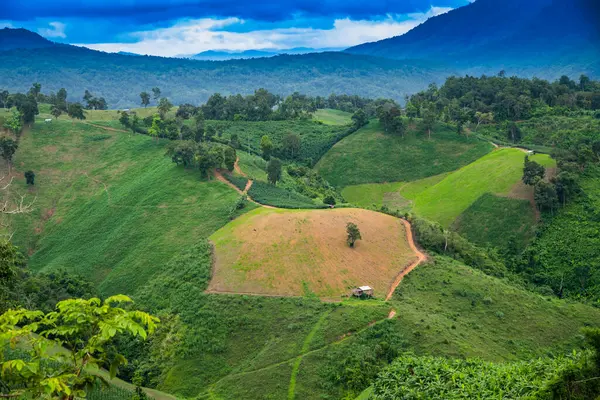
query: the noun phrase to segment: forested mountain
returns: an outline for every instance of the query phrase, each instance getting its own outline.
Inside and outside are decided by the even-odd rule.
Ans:
[[[213,61],[200,61],[147,56],[133,57],[126,55],[106,53],[68,45],[57,45],[38,49],[16,49],[0,52],[0,88],[13,92],[27,90],[32,82],[39,82],[48,94],[64,87],[69,94],[69,100],[80,100],[86,88],[107,101],[110,108],[129,107],[140,104],[139,93],[157,86],[162,88],[163,94],[176,104],[187,103],[199,104],[216,92],[250,94],[257,88],[263,87],[278,95],[288,95],[296,91],[311,95],[327,96],[332,93],[354,94],[374,98],[382,97],[402,99],[404,95],[423,89],[431,82],[442,82],[449,70],[438,64],[414,61],[401,62],[369,56],[359,56],[336,52],[316,53],[301,55],[280,55],[275,57],[217,62]],[[2,30],[0,35],[5,34],[12,31]]]
[[[17,29],[5,28],[0,30],[0,51],[15,49],[25,49],[51,47],[56,44],[44,38],[38,34],[24,29]]]
[[[524,2],[517,0],[502,1],[496,0],[479,0],[469,5],[431,19],[403,35],[372,43],[368,43],[347,49],[349,53],[401,59],[422,59],[448,62],[464,72],[482,72],[489,73],[506,67],[508,73],[555,79],[562,74],[576,75],[582,72],[595,77],[600,74],[597,21],[599,17],[597,3],[591,0],[536,0]]]

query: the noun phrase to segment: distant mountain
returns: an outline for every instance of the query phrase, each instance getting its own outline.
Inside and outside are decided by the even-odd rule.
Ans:
[[[225,94],[248,94],[261,87],[279,95],[287,95],[297,91],[305,94],[327,96],[332,93],[355,94],[374,98],[385,97],[401,100],[406,95],[425,88],[432,82],[440,83],[454,71],[440,64],[417,61],[401,61],[336,52],[314,53],[302,55],[279,55],[271,57],[224,61],[204,61],[146,56],[133,56],[100,52],[77,46],[58,45],[52,47],[33,49],[16,49],[0,52],[0,88],[12,91],[26,91],[34,81],[41,83],[43,93],[55,92],[63,87],[67,89],[70,100],[81,100],[85,89],[89,90],[96,96],[104,97],[111,108],[131,107],[140,104],[139,93],[157,86],[161,88],[163,94],[176,104],[187,102],[197,104],[203,102],[216,91]]]
[[[478,0],[468,5],[431,19],[403,35],[376,42],[364,44],[346,49],[348,53],[399,59],[415,59],[434,60],[447,63],[464,72],[490,72],[506,68],[510,74],[533,75],[554,79],[561,73],[571,74],[586,73],[596,77],[600,76],[598,41],[599,2],[594,0]]]
[[[294,55],[331,51],[337,51],[342,49],[332,48],[323,49],[305,48],[301,47],[297,48],[278,50],[248,50],[239,52],[223,50],[212,50],[206,51],[193,55],[184,55],[180,58],[187,58],[197,60],[223,61],[226,60],[243,59],[267,57],[272,57],[277,55],[286,54]]]
[[[55,46],[56,44],[44,38],[38,34],[21,28],[17,29],[5,28],[0,30],[0,51],[16,49],[22,49],[43,48]]]
[[[116,54],[130,56],[142,56],[139,54],[130,52],[120,51]]]

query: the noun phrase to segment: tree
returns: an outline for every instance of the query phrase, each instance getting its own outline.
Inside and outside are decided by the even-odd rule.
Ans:
[[[196,142],[200,142],[203,141],[204,137],[205,129],[205,121],[203,112],[199,109],[194,117],[194,137]]]
[[[347,241],[348,245],[352,248],[354,248],[355,244],[356,241],[362,239],[360,231],[357,225],[353,223],[349,222],[348,224],[347,222]]]
[[[567,201],[573,196],[578,193],[580,189],[575,175],[567,171],[561,171],[556,177],[552,179],[552,182],[555,186],[558,197],[563,206],[566,205]]]
[[[52,115],[57,119],[62,115],[63,111],[60,107],[56,105],[52,105],[51,110],[51,115]]]
[[[208,142],[212,140],[216,134],[216,129],[213,125],[209,125],[206,129],[204,135],[204,140]]]
[[[224,163],[226,167],[229,171],[233,171],[234,169],[237,158],[236,150],[233,148],[229,146],[227,146],[224,151]]]
[[[558,208],[558,198],[556,188],[554,184],[540,180],[539,179],[535,185],[534,192],[534,197],[537,208],[541,211],[548,211],[552,213]]]
[[[336,203],[335,197],[331,195],[328,195],[323,198],[323,203],[326,204],[331,205],[335,205]]]
[[[148,130],[148,134],[156,140],[162,135],[163,131],[163,122],[158,114],[153,116],[151,127]]]
[[[176,141],[169,144],[166,155],[171,157],[172,161],[178,165],[183,165],[185,169],[193,166],[195,162],[195,158],[197,151],[197,144],[192,141]]]
[[[74,119],[77,119],[82,120],[86,119],[82,105],[79,103],[72,103],[68,105],[68,107],[67,112],[68,116]]]
[[[33,171],[29,170],[24,173],[24,176],[26,180],[26,184],[34,186],[35,177],[35,173]]]
[[[128,112],[122,111],[118,113],[120,114],[119,118],[119,122],[126,128],[129,128],[130,126],[130,121]]]
[[[145,109],[150,103],[150,96],[148,92],[144,91],[140,93],[141,103],[144,107]]]
[[[63,88],[62,88],[57,92],[56,97],[56,103],[55,105],[60,108],[63,112],[67,112],[67,91]]]
[[[477,120],[477,124],[475,130],[476,132],[481,124],[489,124],[493,122],[493,113],[489,112],[490,113],[485,113],[478,111],[474,114]]]
[[[423,123],[424,131],[425,129],[428,133],[428,138],[431,138],[431,131],[434,127],[436,122],[437,116],[435,112],[432,108],[433,107],[427,107],[421,110],[421,114],[423,119]]]
[[[282,164],[280,160],[276,158],[271,158],[268,164],[267,165],[267,170],[268,180],[271,184],[276,185],[277,182],[281,179],[282,169]]]
[[[66,300],[58,303],[55,311],[45,314],[41,311],[31,311],[23,309],[9,310],[0,317],[0,348],[3,352],[9,348],[19,344],[27,356],[16,355],[8,359],[1,357],[2,380],[8,393],[2,397],[39,399],[46,398],[68,400],[85,397],[85,390],[103,379],[93,373],[94,369],[108,365],[111,379],[116,375],[118,367],[127,361],[123,355],[107,351],[109,344],[117,338],[124,335],[146,339],[148,334],[154,332],[159,320],[149,314],[139,311],[131,311],[115,306],[121,303],[132,303],[131,299],[123,295],[108,297],[103,303],[99,298]],[[55,347],[64,347],[67,352],[57,352]]]
[[[167,113],[171,110],[173,106],[171,102],[166,98],[161,98],[158,105],[158,110],[160,117],[164,120],[166,116]]]
[[[196,114],[198,108],[191,104],[187,103],[179,106],[176,113],[176,117],[179,117],[185,120],[189,119]]]
[[[283,138],[282,147],[284,154],[286,154],[288,158],[293,159],[297,157],[300,151],[301,147],[301,140],[298,135],[293,133],[289,133]]]
[[[17,247],[7,240],[2,240],[0,243],[0,284],[10,286],[17,275],[18,270],[25,264],[23,255],[19,251]],[[2,359],[2,355],[0,353],[0,360]]]
[[[406,126],[405,126],[403,118],[401,116],[397,116],[392,119],[390,126],[390,133],[403,137],[404,137],[406,130]]]
[[[359,129],[364,126],[368,124],[369,120],[367,115],[363,109],[359,109],[353,114],[351,118],[353,122],[353,126],[355,129]]]
[[[5,122],[4,127],[10,130],[15,136],[19,135],[22,129],[22,118],[21,114],[18,110],[14,109],[13,110],[11,116]]]
[[[14,140],[10,138],[2,137],[0,140],[0,155],[6,160],[10,169],[11,162],[12,164],[12,159],[15,153],[18,148],[18,143]]]
[[[130,129],[131,129],[133,134],[135,134],[139,128],[140,126],[140,119],[136,113],[135,112],[130,120]]]
[[[154,87],[153,89],[152,87],[153,96],[154,100],[158,100],[161,96],[161,91],[158,87]]]
[[[521,131],[517,124],[516,123],[511,121],[512,122],[508,123],[507,130],[507,135],[510,140],[514,143],[516,143],[520,141],[522,137]]]
[[[529,157],[527,155],[525,158],[524,165],[522,181],[527,185],[533,186],[539,181],[543,179],[545,175],[545,168],[541,165],[534,161],[530,161]]]
[[[33,83],[31,88],[29,90],[28,94],[32,96],[37,100],[39,95],[41,92],[41,87],[42,87],[40,83]]]
[[[262,154],[263,159],[267,160],[267,162],[270,158],[273,150],[273,144],[269,137],[267,135],[263,135],[261,139],[260,146]]]

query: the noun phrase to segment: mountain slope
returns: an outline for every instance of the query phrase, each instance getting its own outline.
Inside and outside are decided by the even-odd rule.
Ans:
[[[16,49],[23,49],[40,48],[51,47],[55,45],[54,43],[44,38],[38,34],[21,28],[17,29],[4,28],[0,30],[0,51]]]
[[[584,73],[594,77],[600,76],[599,32],[596,24],[600,17],[599,6],[592,0],[537,0],[525,2],[514,0],[479,0],[469,5],[431,19],[402,36],[365,44],[347,49],[349,53],[401,59],[417,58],[448,62],[464,73],[494,73],[504,68],[511,74],[555,79],[564,74],[575,76]]]
[[[70,100],[80,100],[86,89],[106,99],[110,107],[128,107],[139,104],[139,93],[155,86],[160,87],[164,96],[169,97],[175,104],[187,102],[198,104],[215,92],[248,94],[259,88],[263,87],[276,94],[287,95],[296,91],[307,94],[327,96],[333,92],[374,97],[386,97],[400,100],[404,95],[425,88],[430,82],[441,82],[451,71],[439,65],[423,62],[399,62],[392,60],[334,52],[300,55],[281,55],[269,58],[215,62],[143,56],[137,57],[105,53],[72,46],[57,46],[43,49],[18,49],[0,52],[0,87],[12,91],[24,91],[34,82],[40,82],[44,92],[58,91],[62,86],[68,90]]]

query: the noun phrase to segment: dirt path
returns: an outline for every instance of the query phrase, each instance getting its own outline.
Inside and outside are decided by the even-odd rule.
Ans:
[[[418,249],[414,242],[411,224],[407,220],[401,219],[406,229],[407,239],[410,248],[414,251],[418,258],[411,264],[398,274],[398,275],[391,286],[385,299],[386,301],[390,300],[395,290],[405,276],[423,262],[427,260],[427,256],[422,252]]]

